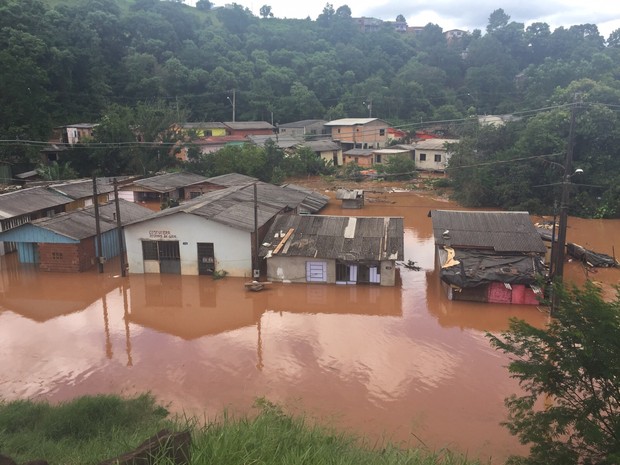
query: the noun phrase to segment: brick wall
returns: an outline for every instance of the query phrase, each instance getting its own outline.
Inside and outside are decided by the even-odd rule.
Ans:
[[[39,243],[39,250],[40,268],[42,271],[57,272],[79,272],[87,270],[95,264],[95,251],[94,238],[90,238],[82,241],[78,244],[67,244]]]

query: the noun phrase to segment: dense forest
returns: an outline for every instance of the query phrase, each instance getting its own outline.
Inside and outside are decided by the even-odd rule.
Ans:
[[[492,11],[485,31],[475,30],[461,38],[447,41],[439,25],[429,24],[416,34],[399,32],[386,20],[378,31],[363,32],[345,4],[335,9],[329,2],[316,19],[275,19],[266,4],[258,18],[237,3],[225,8],[213,8],[208,0],[200,0],[195,8],[176,1],[144,0],[0,0],[0,159],[14,163],[37,160],[38,142],[48,141],[53,126],[78,122],[100,123],[93,146],[76,147],[78,174],[95,171],[112,175],[166,168],[175,164],[174,159],[148,149],[121,146],[133,140],[138,127],[143,141],[154,142],[173,121],[231,121],[233,98],[237,120],[263,120],[281,123],[311,118],[380,117],[396,127],[412,132],[424,128],[437,129],[461,139],[448,172],[457,199],[468,205],[550,211],[562,180],[564,158],[569,142],[570,114],[574,112],[574,166],[583,169],[583,174],[570,179],[575,185],[570,209],[577,214],[602,217],[620,217],[620,29],[604,39],[593,23],[552,29],[545,23],[524,24],[512,21],[503,9]],[[512,122],[500,127],[479,125],[475,115],[512,114]]]

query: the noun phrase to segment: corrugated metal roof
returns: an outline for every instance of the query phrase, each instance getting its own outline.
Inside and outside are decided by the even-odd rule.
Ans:
[[[0,195],[0,219],[7,219],[48,209],[72,203],[72,199],[55,191],[51,191],[44,187],[34,187],[18,190]]]
[[[323,151],[332,151],[340,149],[340,145],[335,142],[328,140],[315,140],[313,141],[306,141],[303,145],[308,147],[312,149],[312,150],[316,152]]]
[[[403,260],[404,225],[402,217],[356,217],[299,215],[277,215],[265,238],[260,251],[260,257],[272,255],[338,259],[350,261],[369,260],[375,261],[386,260]],[[273,253],[290,229],[294,229],[291,235],[276,254]]]
[[[229,187],[234,186],[243,185],[257,181],[259,180],[256,178],[236,173],[230,173],[222,175],[208,178],[207,177],[207,181],[212,184]]]
[[[30,225],[47,230],[55,233],[78,241],[96,235],[96,227],[94,206],[89,207],[59,214],[49,218],[43,218],[32,221]],[[119,200],[119,206],[122,224],[127,224],[128,222],[146,218],[154,214],[151,210],[131,202]],[[116,228],[117,224],[115,215],[116,211],[114,202],[111,202],[100,206],[100,229],[102,233]],[[5,232],[14,235],[19,235],[20,228],[30,226],[26,224]]]
[[[247,184],[234,186],[210,192],[175,207],[158,212],[153,217],[163,217],[182,212],[199,216],[239,229],[247,231],[254,231],[254,190],[251,184]],[[295,186],[282,187],[257,181],[258,227],[262,226],[280,211],[295,210],[313,213],[324,207],[329,201],[328,197],[306,189]]]
[[[457,143],[460,141],[457,139],[427,139],[415,143],[414,146],[416,150],[446,150],[445,144],[453,143]]]
[[[435,243],[439,246],[449,245],[456,248],[473,248],[492,249],[498,252],[546,252],[546,248],[530,218],[528,212],[483,212],[463,211],[433,210],[431,213]]]
[[[93,193],[92,184],[92,179],[85,180],[76,180],[58,184],[51,184],[48,188],[74,199],[81,199],[89,197],[92,197]],[[114,188],[113,185],[109,180],[109,178],[98,178],[96,181],[98,194],[103,194],[113,192]]]
[[[355,189],[351,190],[340,188],[342,189],[337,189],[336,196],[336,200],[353,200],[363,198],[365,192],[361,189]]]
[[[351,156],[370,156],[375,152],[371,149],[352,149],[345,152],[344,151],[344,155]]]
[[[304,140],[303,137],[298,137],[286,135],[275,135],[248,135],[247,138],[253,143],[259,146],[264,147],[268,140],[273,141],[278,148],[285,149],[297,146],[303,144]]]
[[[168,173],[134,181],[133,185],[134,185],[154,191],[162,193],[170,192],[180,188],[186,187],[205,182],[208,181],[206,177],[197,174],[184,172],[178,172],[176,173]]]
[[[317,119],[310,119],[308,120],[303,120],[299,121],[280,124],[279,125],[280,128],[304,128],[307,126],[318,124],[323,124],[327,122],[325,120]]]
[[[188,130],[197,129],[224,129],[227,127],[223,123],[217,122],[186,122],[184,123],[180,123],[179,126],[184,129],[190,129]]]
[[[245,121],[241,122],[224,122],[223,124],[229,128],[235,130],[240,130],[261,129],[270,129],[274,131],[275,127],[269,123],[265,121]]]

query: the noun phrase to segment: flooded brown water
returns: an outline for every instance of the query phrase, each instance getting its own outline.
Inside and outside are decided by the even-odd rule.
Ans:
[[[397,287],[272,284],[266,292],[245,292],[242,279],[228,278],[217,281],[205,276],[134,275],[120,279],[116,261],[108,262],[103,276],[92,272],[75,275],[44,273],[17,264],[14,256],[3,257],[0,285],[0,397],[8,400],[26,398],[64,401],[83,394],[114,393],[126,395],[150,391],[172,411],[212,418],[226,409],[241,413],[251,412],[254,400],[261,396],[331,425],[367,436],[375,444],[388,438],[412,446],[424,445],[430,449],[449,448],[495,463],[524,450],[498,423],[506,418],[502,399],[519,389],[506,373],[507,358],[490,348],[484,332],[506,330],[510,317],[518,317],[542,327],[548,316],[534,306],[495,305],[448,301],[441,289],[434,267],[434,247],[429,209],[456,207],[452,204],[409,193],[379,195],[361,211],[343,210],[333,201],[323,214],[405,216],[405,258],[415,261],[422,271],[401,270]],[[570,219],[568,238],[609,255],[613,245],[620,246],[620,222]],[[618,284],[620,270],[603,270],[590,278]],[[566,266],[567,279],[582,281],[586,275],[575,262]]]

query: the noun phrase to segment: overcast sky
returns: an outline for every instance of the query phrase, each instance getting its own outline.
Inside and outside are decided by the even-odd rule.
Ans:
[[[373,17],[384,20],[394,20],[400,13],[406,18],[409,26],[424,26],[430,22],[439,25],[443,30],[458,29],[470,30],[481,29],[484,33],[490,14],[500,7],[510,16],[512,21],[523,22],[526,27],[533,22],[544,22],[550,25],[552,31],[556,28],[589,23],[597,25],[602,36],[606,39],[612,31],[620,28],[620,2],[616,0],[530,0],[510,1],[502,3],[495,0],[425,0],[356,0],[354,1],[330,1],[335,9],[346,4],[351,8],[353,17]],[[299,1],[283,0],[211,0],[216,7],[233,2],[247,7],[258,17],[261,6],[270,5],[276,18],[310,18],[315,20],[328,2],[324,0],[303,0]],[[186,2],[194,4],[193,0]]]

